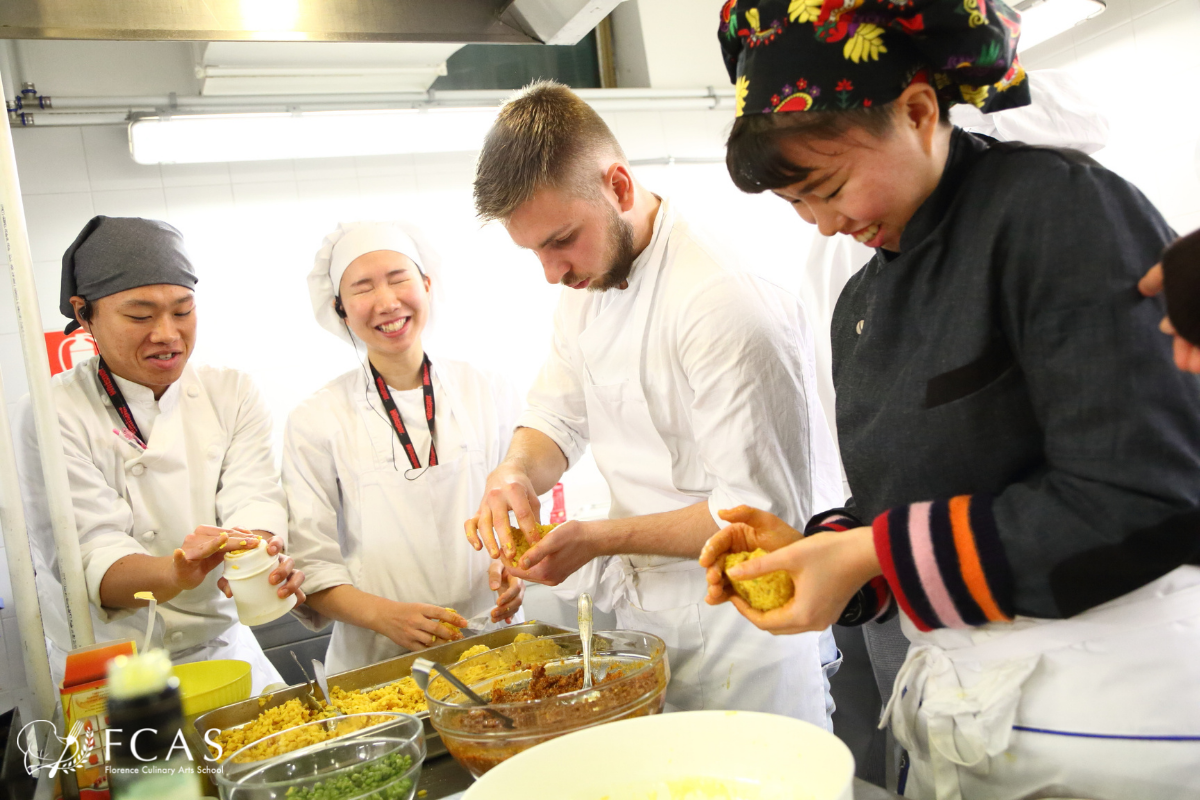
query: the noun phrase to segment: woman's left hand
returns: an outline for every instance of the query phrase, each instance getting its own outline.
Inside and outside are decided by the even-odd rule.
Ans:
[[[742,505],[732,509],[720,510],[717,514],[725,521],[731,523],[708,539],[702,550],[698,563],[707,570],[708,591],[705,599],[708,604],[715,605],[725,602],[736,596],[725,574],[724,566],[726,554],[753,551],[759,548],[772,552],[803,538],[802,534],[774,515],[746,505]]]
[[[730,570],[729,578],[747,580],[779,570],[789,572],[796,590],[793,598],[780,608],[765,612],[755,610],[738,595],[731,599],[738,611],[759,628],[778,635],[823,630],[836,622],[857,591],[882,571],[875,551],[872,529],[867,526],[840,532],[828,531],[798,541],[760,557],[744,562]]]
[[[507,623],[512,623],[512,618],[522,605],[524,592],[524,582],[519,578],[509,573],[507,568],[500,560],[493,560],[489,567],[489,579],[491,589],[497,593],[497,603],[491,614],[492,622],[498,622],[502,619]]]

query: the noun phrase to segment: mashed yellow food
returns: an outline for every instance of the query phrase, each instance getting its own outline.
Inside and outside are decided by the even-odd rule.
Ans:
[[[243,726],[218,733],[216,740],[222,750],[222,758],[230,756],[239,749],[272,735],[321,719],[337,716],[336,712],[328,709],[320,714],[296,697],[276,707],[264,710],[257,718]],[[424,694],[411,676],[371,690],[344,690],[336,685],[330,688],[332,705],[345,714],[388,712],[419,714],[428,710]],[[298,730],[251,749],[239,757],[238,761],[255,761],[285,753],[357,730],[340,724],[336,730],[328,731],[319,726]],[[491,665],[479,665],[458,675],[469,684],[483,680]],[[488,645],[480,644],[465,651],[457,660],[462,661],[488,651]],[[518,634],[517,642],[537,638],[528,634]],[[262,697],[260,706],[266,701]]]
[[[460,662],[480,654],[486,652],[490,649],[487,645],[479,644],[468,649],[461,654],[458,660]],[[519,635],[517,640],[520,640]]]
[[[752,608],[761,611],[768,611],[781,607],[793,597],[794,585],[790,575],[785,571],[780,570],[747,581],[731,581],[735,592],[749,603]],[[730,553],[725,556],[725,572],[743,562],[766,555],[766,550],[759,548],[751,552]]]
[[[515,565],[534,545],[528,541],[525,532],[513,526],[510,530],[514,549],[511,559],[505,557],[505,563],[511,566]],[[557,524],[545,525],[540,524],[536,526],[538,535],[543,537],[557,526]]]

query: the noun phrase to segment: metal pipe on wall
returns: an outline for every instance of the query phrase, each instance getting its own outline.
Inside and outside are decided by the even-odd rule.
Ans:
[[[625,99],[593,100],[589,103],[597,112],[646,111],[722,110],[732,112],[733,98],[703,96],[694,98],[666,98],[658,100]],[[22,117],[35,127],[85,126],[127,124],[132,118],[128,111],[77,110],[69,111],[56,110],[28,112]],[[196,109],[179,106],[170,113],[181,117],[195,113],[212,114],[261,113],[266,112],[385,110],[394,109],[395,105],[363,103],[347,103],[335,106],[309,107],[288,106],[232,107]]]
[[[49,365],[34,278],[28,233],[20,190],[13,141],[6,113],[0,129],[0,220],[11,276],[11,283],[47,495],[60,579],[62,583],[72,649],[94,644],[94,632],[68,479],[58,415],[51,393]]]
[[[507,90],[455,90],[443,91],[368,94],[353,93],[310,95],[176,96],[51,97],[54,110],[79,109],[93,111],[122,109],[146,111],[188,109],[260,109],[266,106],[300,107],[309,106],[328,107],[350,105],[419,105],[423,106],[498,105],[514,93]],[[666,100],[725,100],[734,97],[733,87],[705,87],[689,89],[580,89],[575,92],[588,103],[620,101],[660,102]]]
[[[5,100],[10,102],[15,100],[20,90],[20,77],[16,69],[16,58],[13,51],[14,41],[6,39],[0,39],[0,86]]]
[[[50,671],[43,625],[17,472],[13,442],[6,406],[0,406],[0,527],[6,552],[10,579],[21,642],[27,684],[33,695],[33,719],[52,720],[57,704],[57,695]],[[0,398],[3,398],[3,376],[0,374]]]

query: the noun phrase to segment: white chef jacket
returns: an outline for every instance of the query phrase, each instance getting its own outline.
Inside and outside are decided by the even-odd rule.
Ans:
[[[235,370],[190,364],[157,402],[151,389],[117,378],[118,383],[148,444],[144,453],[113,431],[124,427],[97,379],[97,356],[52,379],[52,391],[60,422],[77,531],[97,641],[131,637],[141,646],[147,620],[147,609],[107,609],[100,604],[100,582],[113,563],[128,555],[170,556],[197,526],[204,524],[262,530],[286,536],[286,510],[271,447],[271,415],[249,377]],[[245,647],[245,659],[256,665],[266,664],[261,650],[238,620],[235,603],[217,590],[218,568],[199,585],[158,606],[158,618],[151,646],[165,647],[177,661],[218,641]],[[16,426],[18,462],[47,636],[59,650],[71,649],[32,412],[28,396],[18,406]]]
[[[438,466],[413,470],[373,386],[362,368],[356,368],[326,385],[292,412],[286,426],[282,475],[289,505],[291,554],[305,575],[305,589],[310,594],[343,584],[399,602],[419,602],[454,608],[476,628],[495,627],[488,616],[496,601],[488,580],[489,554],[471,549],[463,532],[463,522],[476,512],[488,475],[505,456],[520,407],[518,395],[506,379],[463,362],[431,357]],[[386,637],[356,626],[335,621],[327,657],[327,670],[337,672],[373,663],[407,652]],[[405,393],[392,391],[422,464],[427,465],[430,438],[423,414],[406,413]],[[314,630],[327,626],[331,621],[304,605],[296,611]]]
[[[726,268],[663,200],[655,221],[651,242],[634,263],[626,289],[595,293],[563,289],[556,315],[551,353],[531,392],[519,425],[543,431],[575,463],[589,443],[612,494],[611,518],[671,511],[703,501],[719,526],[718,510],[745,503],[774,513],[801,528],[814,508],[840,496],[834,448],[816,398],[811,337],[800,301],[758,278]],[[665,640],[673,670],[666,702],[679,709],[717,708],[771,711],[829,727],[830,704],[822,671],[837,655],[828,632],[776,638],[755,628],[729,605],[706,606],[704,572],[693,559],[627,555],[592,561],[556,590],[561,596],[581,589],[595,593],[597,608],[614,610],[620,626],[652,633]]]
[[[817,397],[811,329],[800,301],[761,278],[729,268],[688,226],[657,227],[654,236],[671,235],[669,257],[662,268],[644,342],[641,381],[654,425],[672,455],[671,481],[679,492],[706,500],[715,523],[725,527],[717,512],[743,503],[772,513],[801,530],[813,511],[841,501],[837,454]],[[657,243],[653,240],[634,264],[627,289],[593,292],[563,289],[556,309],[551,352],[531,390],[517,426],[536,429],[553,439],[573,466],[588,447],[589,433],[583,389],[585,370],[578,339],[602,311],[614,304],[625,304],[638,293],[644,265]],[[629,514],[616,502],[609,515],[615,519]]]

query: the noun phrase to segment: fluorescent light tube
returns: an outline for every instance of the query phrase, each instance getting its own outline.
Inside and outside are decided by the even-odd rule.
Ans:
[[[1106,7],[1104,0],[1036,0],[1032,2],[1018,3],[1015,7],[1020,12],[1022,26],[1017,52],[1022,52],[1066,31],[1081,23],[1098,15],[1104,11]]]
[[[140,118],[131,123],[129,131],[131,152],[135,161],[142,164],[225,162],[412,153],[456,152],[478,150],[498,113],[498,108],[443,108],[433,109],[373,110],[193,115],[176,115]]]

